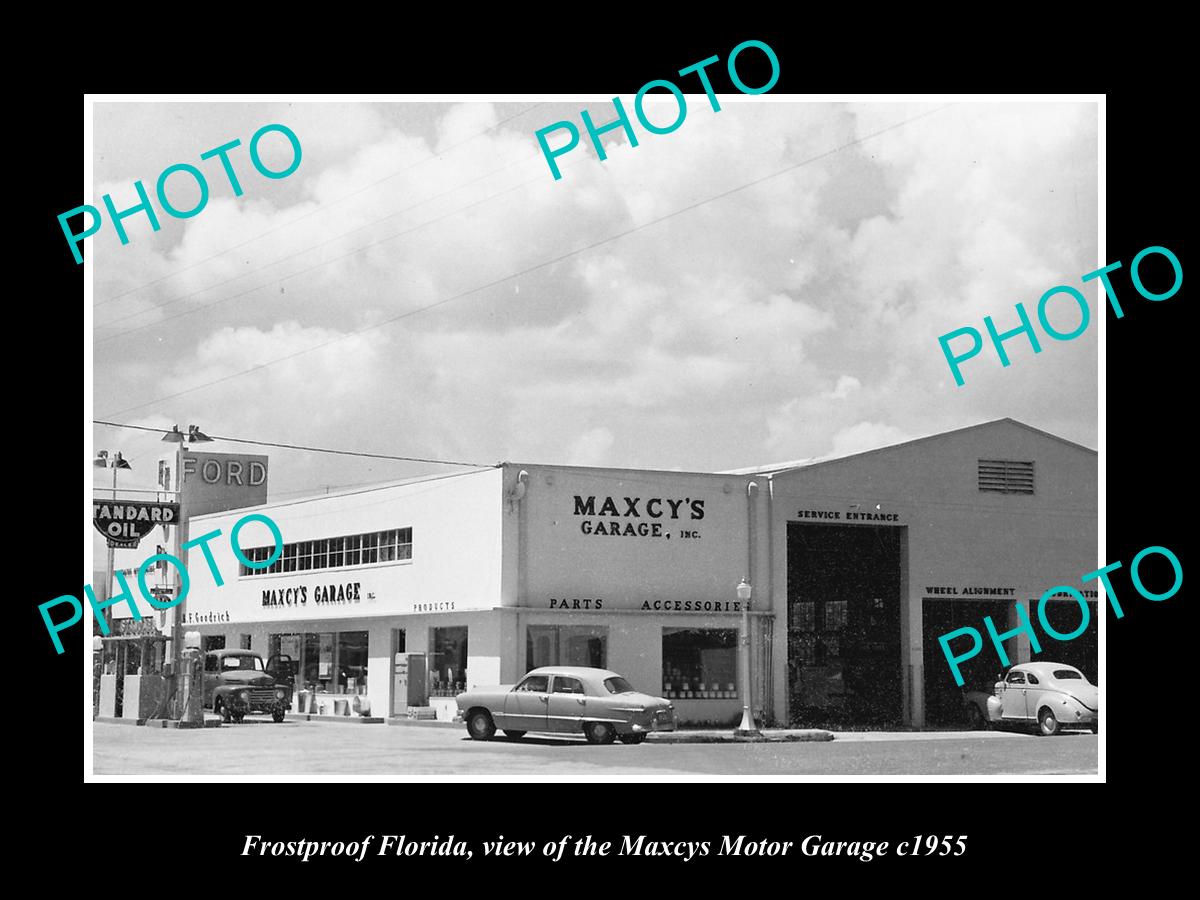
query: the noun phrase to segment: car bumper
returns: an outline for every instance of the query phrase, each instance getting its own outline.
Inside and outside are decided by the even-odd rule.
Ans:
[[[674,719],[664,721],[653,721],[648,724],[632,724],[631,729],[632,733],[637,734],[646,734],[660,732],[672,732],[676,730],[676,723]]]

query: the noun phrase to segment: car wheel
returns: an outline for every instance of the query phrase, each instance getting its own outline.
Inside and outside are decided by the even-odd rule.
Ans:
[[[285,718],[285,710],[281,708],[276,708],[272,713],[273,722],[278,723],[282,723]]]
[[[646,740],[646,734],[642,733],[629,733],[627,734],[619,735],[619,738],[622,743],[634,745],[642,743]]]
[[[1038,720],[1040,733],[1045,736],[1052,736],[1057,734],[1060,728],[1059,723],[1054,714],[1049,708],[1043,708],[1038,715]]]
[[[611,724],[602,722],[589,722],[584,724],[583,729],[588,742],[595,744],[611,744],[616,736],[615,730]]]
[[[496,728],[491,716],[486,710],[477,710],[470,713],[467,720],[467,729],[471,738],[475,740],[489,740],[494,736]]]
[[[970,702],[967,706],[967,712],[968,728],[975,730],[987,730],[989,726],[989,722],[984,716],[978,705]]]
[[[214,701],[214,712],[220,715],[223,723],[229,723],[231,720],[231,713],[227,706],[219,698]]]
[[[508,738],[516,740],[522,738],[527,732],[523,730],[513,730],[505,729],[504,733]]]

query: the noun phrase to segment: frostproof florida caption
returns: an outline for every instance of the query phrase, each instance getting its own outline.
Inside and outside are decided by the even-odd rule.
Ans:
[[[614,856],[676,857],[686,861],[705,856],[785,856],[795,849],[803,856],[848,857],[864,862],[893,853],[898,856],[960,856],[966,853],[967,836],[918,835],[898,842],[827,840],[821,835],[810,835],[798,841],[782,841],[723,835],[719,841],[685,841],[653,840],[643,836],[623,835],[620,842],[595,840],[591,835],[576,838],[569,834],[547,842],[507,840],[500,834],[495,841],[481,841],[482,854],[486,856],[531,857],[541,855],[557,861],[565,856]],[[369,835],[359,841],[264,841],[261,835],[246,835],[242,856],[300,857],[302,863],[314,857],[344,857],[360,863],[367,856],[451,856],[473,858],[474,852],[465,840],[435,835],[432,840],[410,840],[404,835]]]

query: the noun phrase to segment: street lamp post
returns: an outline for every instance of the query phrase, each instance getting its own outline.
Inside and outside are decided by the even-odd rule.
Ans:
[[[741,722],[734,733],[740,735],[758,735],[759,731],[755,723],[750,709],[751,699],[751,667],[750,656],[751,652],[749,607],[753,589],[747,579],[743,578],[736,588],[742,615],[741,640],[741,688],[743,705]]]

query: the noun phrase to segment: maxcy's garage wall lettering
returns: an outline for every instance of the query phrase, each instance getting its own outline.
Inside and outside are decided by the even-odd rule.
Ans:
[[[739,601],[709,601],[689,600],[683,601],[661,600],[645,600],[640,606],[643,611],[680,612],[740,612],[743,604]],[[548,608],[560,610],[603,610],[605,601],[601,598],[559,598],[551,597],[548,601]],[[750,604],[746,603],[748,609]]]
[[[704,519],[704,500],[687,497],[680,499],[627,497],[615,498],[607,495],[597,508],[597,497],[574,495],[574,516],[585,517],[580,524],[580,531],[586,535],[606,535],[632,537],[650,537],[671,539],[671,529],[663,524],[672,520],[696,521]],[[678,537],[685,539],[698,539],[701,532],[692,528],[678,530]],[[624,521],[605,521],[601,516]]]
[[[313,603],[318,604],[349,604],[361,602],[359,581],[353,583],[330,585],[318,585],[313,592]],[[308,585],[303,585],[298,587],[266,590],[262,590],[262,607],[281,606],[306,605],[309,598]]]
[[[851,510],[843,513],[839,510],[813,510],[801,509],[796,512],[796,519],[813,519],[831,521],[863,521],[898,522],[900,518],[900,513],[887,513],[876,511],[861,511]]]

